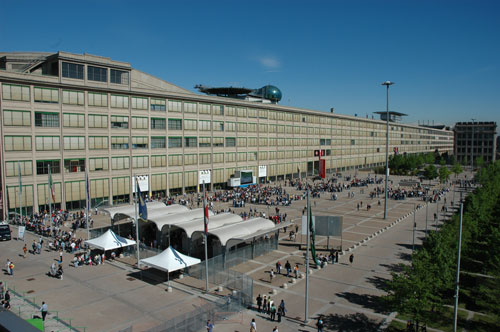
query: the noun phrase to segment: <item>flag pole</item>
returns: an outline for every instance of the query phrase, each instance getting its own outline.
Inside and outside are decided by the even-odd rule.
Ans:
[[[20,221],[22,225],[23,214],[22,210],[23,206],[22,195],[22,180],[20,163],[18,160],[18,170],[19,188],[19,192],[18,197],[19,195],[20,211]]]
[[[52,183],[51,170],[51,166],[49,163],[48,167],[48,171],[49,187],[49,226],[51,225],[52,217],[51,211],[52,211],[52,190]]]
[[[309,283],[309,258],[310,236],[310,228],[309,226],[311,221],[310,218],[310,211],[309,192],[309,188],[307,188],[307,227],[306,225],[307,232],[307,236],[306,234],[307,239],[306,262],[306,274],[305,295],[305,312],[304,323],[308,323],[309,319],[308,318],[308,299],[309,291],[308,293]]]
[[[87,236],[88,240],[90,240],[89,219],[90,207],[90,187],[88,174],[88,170],[86,170],[86,210],[87,210],[86,214],[86,218]]]
[[[136,231],[136,235],[137,255],[137,267],[140,268],[140,262],[139,264],[140,256],[140,250],[139,233],[139,229],[138,210],[138,202],[139,198],[138,189],[138,180],[136,175],[135,178],[135,205],[135,213]]]
[[[205,285],[205,292],[207,293],[209,292],[208,279],[208,225],[206,205],[206,194],[205,181],[203,181],[203,207],[205,238],[204,244],[205,258],[205,276],[206,280]]]

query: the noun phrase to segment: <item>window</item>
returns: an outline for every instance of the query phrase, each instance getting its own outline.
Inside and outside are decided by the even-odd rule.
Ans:
[[[248,146],[251,147],[256,147],[257,145],[257,137],[249,137],[248,140]]]
[[[109,162],[107,157],[103,157],[101,158],[90,158],[89,161],[89,168],[91,172],[98,171],[107,171],[109,168],[108,162]]]
[[[151,129],[154,130],[165,130],[166,128],[166,120],[163,118],[152,118],[150,119],[151,125]]]
[[[108,126],[108,116],[106,115],[99,115],[89,114],[88,117],[88,127],[91,128],[107,128]]]
[[[237,110],[233,107],[226,107],[226,108],[225,112],[226,116],[235,116],[235,111]]]
[[[64,165],[65,173],[84,172],[85,172],[85,159],[65,159],[64,161]]]
[[[220,116],[224,115],[224,107],[221,105],[213,105],[213,115],[220,115]]]
[[[183,145],[187,148],[193,147],[197,147],[197,137],[185,137],[185,145]]]
[[[197,120],[187,119],[185,119],[184,122],[184,129],[187,130],[191,130],[196,131],[197,129]]]
[[[83,65],[65,62],[62,62],[62,77],[69,78],[79,79],[83,80],[84,76],[84,67]]]
[[[257,132],[257,123],[248,123],[247,128],[248,128],[248,132]]]
[[[213,131],[224,131],[224,122],[222,121],[213,121]]]
[[[199,104],[199,113],[202,114],[211,114],[211,106],[208,104]]]
[[[129,147],[129,137],[127,136],[112,136],[111,139],[111,149],[128,149]]]
[[[224,161],[224,153],[215,153],[211,156],[213,156],[213,161],[214,165],[216,163],[223,163]]]
[[[105,107],[109,106],[108,105],[108,98],[107,94],[103,93],[98,93],[88,92],[88,106]]]
[[[237,142],[237,146],[240,147],[246,147],[247,145],[247,138],[245,137],[238,137]]]
[[[264,147],[266,147],[268,144],[268,138],[266,137],[259,137],[259,146]]]
[[[155,155],[151,156],[151,166],[154,167],[165,167],[166,165],[166,156],[164,155]]]
[[[148,137],[146,136],[136,136],[132,137],[132,148],[135,149],[147,149],[148,147]]]
[[[240,132],[246,132],[247,130],[247,123],[243,123],[239,122],[237,124],[237,131]]]
[[[148,99],[143,97],[131,97],[131,105],[132,109],[147,110],[148,110]]]
[[[34,87],[34,98],[35,102],[50,103],[58,103],[59,101],[58,89],[48,88]]]
[[[168,130],[182,130],[182,120],[180,119],[168,119]]]
[[[106,136],[89,136],[88,141],[89,139],[89,150],[95,150],[104,149],[108,149],[108,137]]]
[[[36,136],[36,150],[39,151],[55,151],[60,149],[60,137],[58,136]]]
[[[213,137],[212,142],[213,146],[216,147],[224,147],[224,137]]]
[[[168,147],[171,148],[178,148],[182,147],[182,137],[169,137],[168,140]]]
[[[248,117],[251,118],[257,118],[258,116],[258,110],[256,109],[248,109]]]
[[[29,161],[9,161],[5,162],[5,173],[7,177],[17,177],[19,174],[19,168],[21,171],[21,175],[24,176],[29,176],[33,174],[32,160],[27,160]]]
[[[37,160],[36,163],[36,173],[37,175],[41,175],[48,174],[49,172],[49,165],[51,174],[58,174],[61,172],[60,167],[60,160]]]
[[[263,119],[267,119],[268,118],[268,114],[267,110],[259,110],[259,118]]]
[[[226,147],[235,147],[236,145],[236,138],[232,138],[228,137],[227,139],[226,137]]]
[[[202,164],[210,164],[211,162],[211,154],[207,154],[209,153],[205,154],[200,154],[199,157],[199,163]]]
[[[38,127],[59,127],[59,114],[57,113],[39,112],[35,112],[35,126]]]
[[[185,102],[184,105],[184,113],[197,113],[197,105],[198,104],[194,103]]]
[[[233,162],[237,161],[236,160],[236,153],[234,152],[228,152],[230,153],[226,153],[225,160],[226,163]]]
[[[128,85],[129,81],[129,73],[126,71],[117,70],[113,69],[110,69],[110,83],[121,84]]]
[[[128,109],[129,107],[129,100],[128,96],[120,95],[111,95],[111,107],[114,108],[121,108]]]
[[[150,109],[153,111],[166,111],[166,100],[164,99],[159,99],[151,98],[150,103]]]
[[[166,148],[166,137],[164,136],[152,136],[151,139],[151,148],[154,149],[160,149]]]
[[[133,156],[132,159],[132,167],[135,168],[148,168],[149,166],[149,160],[148,156]]]
[[[257,159],[257,152],[248,152],[247,156],[247,160],[250,161],[256,161]]]
[[[76,105],[80,105],[80,106],[84,105],[84,92],[82,91],[76,91],[64,90],[62,91],[63,95],[63,104]]]
[[[85,127],[84,118],[84,114],[63,113],[63,126],[67,128],[83,128]]]
[[[2,96],[3,100],[24,101],[30,101],[30,87],[28,86],[16,85],[6,84],[2,84]]]
[[[171,112],[181,112],[182,110],[182,102],[180,101],[173,100],[169,100],[168,103],[168,111]]]
[[[211,138],[209,137],[200,137],[199,140],[199,147],[211,147]]]
[[[168,166],[182,166],[182,155],[169,155],[168,158]]]
[[[247,110],[244,108],[238,108],[237,111],[237,116],[240,117],[247,117]]]
[[[83,136],[64,136],[64,149],[67,150],[84,150],[85,148],[85,137]]]
[[[87,79],[91,81],[106,82],[107,82],[107,69],[105,68],[96,67],[92,66],[87,66]]]
[[[7,126],[23,126],[30,127],[31,125],[31,120],[30,116],[32,112],[28,111],[3,110],[3,117],[4,125]]]
[[[234,122],[226,122],[225,127],[225,131],[230,132],[235,132],[236,130],[236,123]]]
[[[200,120],[199,123],[199,130],[202,131],[210,131],[211,129],[211,121],[207,120]]]
[[[197,157],[199,156],[196,154],[185,154],[184,157],[184,165],[196,165],[198,162]]]
[[[245,152],[238,152],[237,157],[237,161],[241,162],[243,161],[247,161],[247,153]]]
[[[111,118],[111,128],[120,128],[125,129],[129,127],[129,118],[126,116],[116,116],[112,115]]]
[[[130,167],[130,161],[129,157],[112,157],[111,162],[111,169],[114,170],[118,170],[129,169]]]
[[[132,129],[148,129],[148,118],[146,117],[132,117]]]

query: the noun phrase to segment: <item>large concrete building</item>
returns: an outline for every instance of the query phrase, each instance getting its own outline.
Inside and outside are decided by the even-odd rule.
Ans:
[[[290,178],[312,174],[319,163],[313,150],[325,150],[324,160],[327,173],[354,168],[382,165],[385,161],[386,123],[381,121],[238,99],[197,94],[132,68],[130,64],[88,54],[81,55],[60,52],[56,53],[0,53],[1,173],[2,204],[4,211],[13,211],[22,204],[26,212],[46,210],[49,202],[64,209],[76,209],[85,207],[85,170],[89,171],[92,206],[104,201],[115,204],[131,201],[133,177],[137,175],[141,180],[141,189],[152,195],[168,195],[199,190],[200,176],[212,187],[223,187],[238,170],[251,170],[258,180]],[[390,152],[397,146],[399,153],[453,152],[453,132],[397,123],[390,123]],[[48,175],[50,167],[53,181],[53,194],[49,194]],[[19,171],[22,176],[22,195],[19,190]]]
[[[496,160],[497,128],[496,122],[457,122],[454,128],[455,141],[454,152],[458,162],[468,165],[472,165],[472,159],[474,159],[474,163],[480,156],[486,163],[494,162]]]

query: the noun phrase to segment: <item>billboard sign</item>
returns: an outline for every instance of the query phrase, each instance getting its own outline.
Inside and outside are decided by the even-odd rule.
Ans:
[[[136,188],[136,178],[137,178],[141,192],[149,192],[149,176],[147,175],[136,175],[138,176],[133,176],[132,181],[133,188],[133,192],[135,193],[137,189]]]
[[[258,171],[258,175],[259,179],[261,177],[266,177],[267,175],[267,166],[265,165],[260,165]]]

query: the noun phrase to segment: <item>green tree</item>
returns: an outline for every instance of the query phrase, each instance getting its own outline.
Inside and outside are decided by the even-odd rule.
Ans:
[[[443,157],[442,156],[439,162],[439,163],[441,166],[445,166],[446,164],[446,159]]]
[[[439,177],[440,181],[442,184],[447,182],[449,179],[451,173],[448,167],[444,166],[442,166],[439,170]]]
[[[424,176],[427,180],[431,181],[437,177],[438,177],[438,172],[436,168],[433,164],[429,165],[424,169]]]
[[[435,160],[435,156],[434,153],[428,153],[426,154],[425,154],[424,158],[424,162],[427,164],[434,164]]]
[[[463,170],[460,164],[456,162],[453,164],[452,171],[455,175],[455,177],[456,177],[463,172]]]
[[[483,157],[480,156],[476,158],[475,159],[474,163],[476,167],[481,168],[483,167],[485,163]]]

